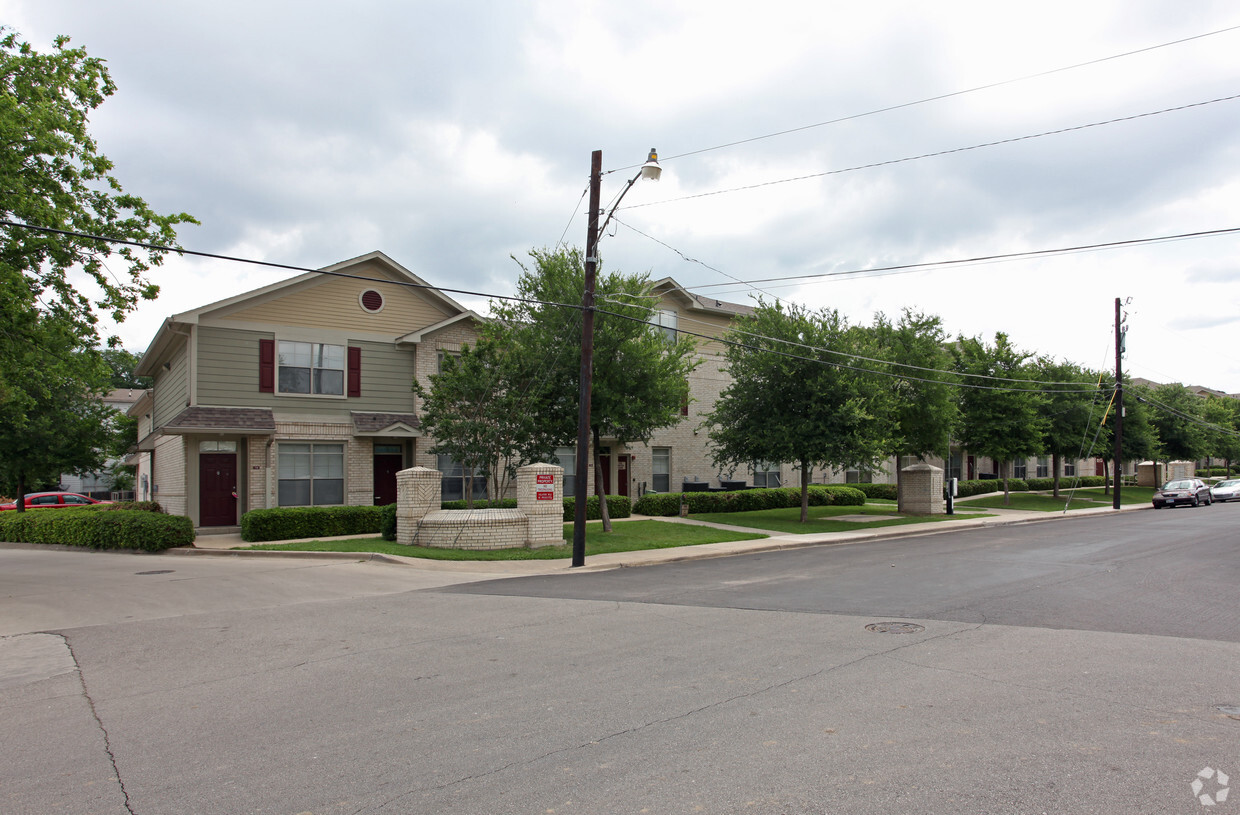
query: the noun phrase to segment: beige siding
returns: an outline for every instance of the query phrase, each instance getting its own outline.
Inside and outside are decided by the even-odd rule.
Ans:
[[[184,344],[173,356],[166,370],[162,368],[156,374],[154,397],[153,419],[156,427],[160,427],[177,416],[189,403],[188,356]]]
[[[414,353],[388,343],[348,341],[348,345],[361,347],[361,398],[321,397],[260,392],[258,386],[259,340],[276,338],[271,333],[202,326],[199,330],[198,404],[240,407],[260,407],[306,415],[331,415],[354,410],[374,412],[411,412],[414,408],[414,398],[411,390],[414,373]]]
[[[277,298],[229,313],[226,319],[233,320],[311,328],[333,329],[398,336],[428,325],[437,323],[455,314],[444,305],[432,301],[419,289],[388,281],[376,282],[335,277],[325,277],[320,281],[283,294]],[[383,309],[376,313],[369,313],[359,303],[360,294],[368,288],[382,293],[385,303]],[[383,272],[375,264],[365,264],[349,270],[350,274],[383,279]]]

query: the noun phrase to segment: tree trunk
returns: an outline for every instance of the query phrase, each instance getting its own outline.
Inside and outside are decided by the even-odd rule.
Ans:
[[[803,460],[801,463],[801,503],[800,520],[802,524],[808,522],[808,488],[810,480],[810,469],[807,462]]]
[[[1110,495],[1111,483],[1109,467],[1110,461],[1104,458],[1103,460],[1104,474],[1104,495]]]
[[[26,479],[24,471],[17,474],[17,482],[16,511],[21,512],[25,511],[25,505],[24,496],[26,492]]]
[[[1005,506],[1010,504],[1010,490],[1009,479],[1010,461],[999,462],[999,469],[1003,482],[1004,502]]]
[[[1059,453],[1052,453],[1053,497],[1058,498],[1060,494],[1060,466],[1061,462]]]
[[[592,429],[593,437],[593,456],[595,472],[595,491],[600,501],[600,515],[604,532],[609,534],[612,530],[604,487],[601,465],[600,446],[601,435],[599,427],[595,425]]]

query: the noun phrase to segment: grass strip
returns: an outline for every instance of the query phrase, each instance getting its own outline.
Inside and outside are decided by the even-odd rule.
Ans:
[[[868,506],[816,506],[807,508],[809,520],[804,523],[800,522],[800,508],[795,507],[734,513],[706,513],[689,515],[692,519],[728,525],[760,529],[786,534],[811,534],[850,531],[883,527],[964,520],[991,516],[984,513],[960,514],[957,504],[957,514],[951,515],[889,517],[895,512],[895,504],[889,504],[873,507]],[[854,516],[859,515],[875,515],[874,521],[846,521],[836,520],[841,516]]]
[[[536,549],[518,548],[487,550],[446,549],[418,546],[406,546],[377,537],[278,544],[260,544],[243,548],[254,550],[345,552],[376,553],[440,560],[472,561],[549,560],[571,558],[572,524],[566,524],[563,531],[567,544]],[[659,549],[729,541],[761,539],[768,535],[757,533],[744,533],[657,520],[615,521],[612,533],[604,533],[601,524],[591,522],[586,529],[586,555]]]

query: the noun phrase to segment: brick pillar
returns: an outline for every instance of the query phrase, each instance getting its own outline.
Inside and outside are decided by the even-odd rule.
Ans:
[[[924,516],[928,515],[945,514],[943,469],[922,462],[901,469],[900,488],[898,498],[898,509],[900,513]]]
[[[524,513],[528,520],[527,546],[531,548],[563,544],[563,468],[556,465],[546,464],[531,464],[518,468],[517,476],[518,509]]]
[[[396,474],[398,491],[397,504],[397,543],[410,546],[413,542],[420,521],[427,513],[441,509],[442,477],[439,471],[421,467],[416,467],[400,471]]]

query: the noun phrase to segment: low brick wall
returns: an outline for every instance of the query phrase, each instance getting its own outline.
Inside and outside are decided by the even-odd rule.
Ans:
[[[441,473],[427,468],[415,467],[397,473],[397,542],[404,545],[483,550],[526,546],[533,548],[562,543],[562,467],[546,464],[535,464],[519,468],[517,477],[518,509],[441,510]]]

